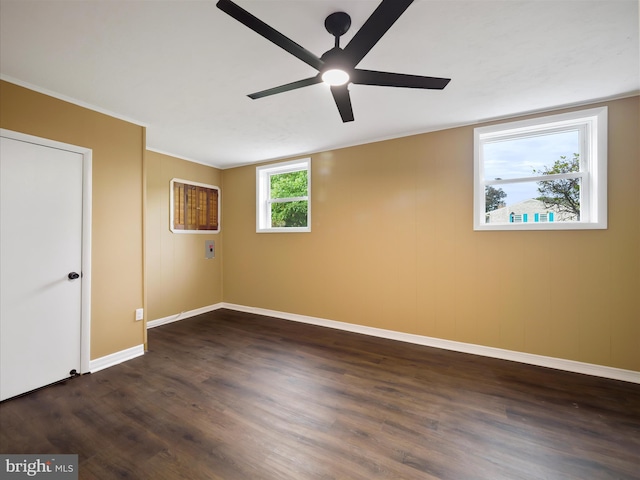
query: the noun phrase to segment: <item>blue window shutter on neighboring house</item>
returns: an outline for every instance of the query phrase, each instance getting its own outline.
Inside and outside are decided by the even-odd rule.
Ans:
[[[554,214],[553,212],[549,212],[549,222],[553,222],[554,220]]]
[[[534,216],[534,222],[539,222],[539,213],[535,213]]]
[[[522,221],[525,223],[529,222],[528,221],[528,214],[526,213],[522,215],[523,219]]]

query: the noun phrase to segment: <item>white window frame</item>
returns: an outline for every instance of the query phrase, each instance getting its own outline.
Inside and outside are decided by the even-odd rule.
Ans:
[[[607,229],[607,126],[608,114],[607,107],[594,108],[525,120],[498,124],[474,129],[474,230],[560,230]],[[493,141],[528,137],[538,134],[558,132],[580,129],[581,145],[581,172],[553,175],[545,175],[503,180],[488,179],[484,178],[484,144]],[[507,223],[486,223],[485,200],[485,187],[516,183],[581,177],[581,215],[579,221],[571,222]]]
[[[289,233],[300,232],[311,232],[311,158],[301,159],[256,167],[256,232],[261,233],[268,233],[285,232]],[[277,199],[270,199],[270,177],[275,174],[282,174],[295,172],[298,171],[307,171],[307,196]],[[294,201],[307,201],[307,227],[271,227],[271,203],[293,202]]]

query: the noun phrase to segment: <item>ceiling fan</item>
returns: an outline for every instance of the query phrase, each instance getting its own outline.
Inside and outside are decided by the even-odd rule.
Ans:
[[[325,20],[325,29],[336,38],[334,47],[318,57],[248,12],[230,0],[219,0],[216,5],[220,9],[249,28],[320,72],[315,76],[247,95],[252,99],[256,99],[324,82],[328,83],[343,122],[349,122],[354,120],[348,85],[352,83],[356,84],[442,90],[451,79],[367,70],[355,68],[358,64],[410,5],[414,0],[383,0],[352,39],[344,48],[340,48],[340,36],[347,32],[351,24],[351,18],[347,13],[337,12],[330,14]]]

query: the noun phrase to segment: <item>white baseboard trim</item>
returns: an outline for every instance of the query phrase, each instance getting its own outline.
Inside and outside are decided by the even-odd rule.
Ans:
[[[219,308],[222,308],[284,319],[378,337],[443,349],[512,361],[594,376],[640,384],[640,372],[558,358],[520,352],[467,343],[411,334],[314,317],[228,303],[223,302]]]
[[[156,327],[188,318],[213,311],[222,308],[223,303],[219,303],[217,304],[211,305],[188,311],[184,311],[178,314],[173,315],[150,321],[147,322],[147,329],[155,328]]]
[[[93,373],[110,367],[134,358],[144,355],[144,345],[142,344],[136,346],[90,361],[90,372]]]

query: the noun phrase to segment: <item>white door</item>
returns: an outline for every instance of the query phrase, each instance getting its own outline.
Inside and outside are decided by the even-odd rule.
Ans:
[[[81,319],[82,279],[73,277],[82,273],[82,244],[83,158],[81,154],[0,136],[0,356],[0,401],[69,377],[74,370],[80,372],[81,344]]]

